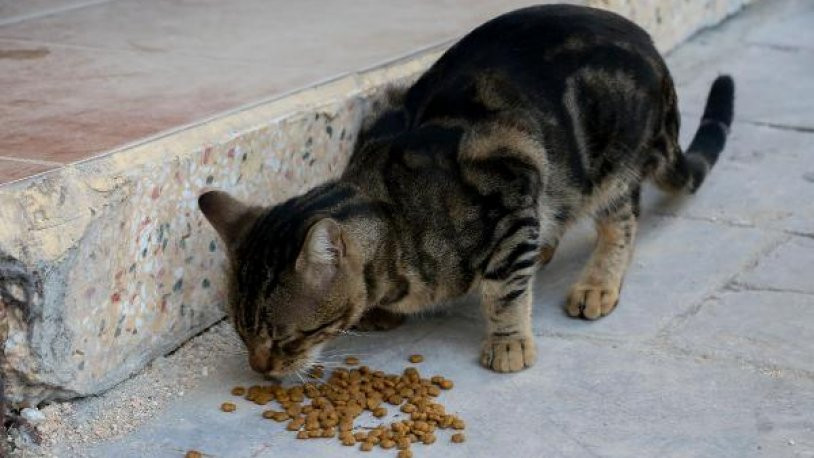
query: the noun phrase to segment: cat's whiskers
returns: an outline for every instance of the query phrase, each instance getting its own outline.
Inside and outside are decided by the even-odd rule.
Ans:
[[[297,368],[294,373],[300,380],[300,381],[303,385],[305,382],[305,380],[302,374],[301,373],[302,369],[301,368]]]
[[[336,361],[329,361],[319,360],[313,362],[311,366],[315,366],[334,367],[344,366],[344,364],[340,362]]]
[[[370,353],[349,352],[345,349],[335,349],[335,350],[321,353],[322,355],[331,356],[358,356],[356,357],[365,356],[370,356]]]

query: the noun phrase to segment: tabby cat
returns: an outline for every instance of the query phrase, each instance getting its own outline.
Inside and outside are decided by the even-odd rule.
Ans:
[[[624,275],[632,254],[642,182],[649,177],[664,191],[692,193],[698,188],[722,151],[733,115],[734,81],[721,75],[712,86],[699,129],[685,154],[678,145],[679,119],[675,89],[666,66],[646,32],[621,16],[588,7],[549,5],[521,9],[490,20],[457,42],[409,89],[391,91],[385,107],[363,127],[346,169],[340,177],[268,209],[248,206],[217,190],[202,194],[199,206],[228,247],[231,265],[229,307],[235,327],[248,348],[251,368],[274,377],[307,368],[327,340],[354,326],[386,328],[400,322],[400,316],[425,310],[434,304],[475,291],[479,291],[487,327],[480,355],[481,364],[498,372],[515,372],[534,364],[536,352],[531,323],[532,280],[537,268],[550,260],[565,229],[584,214],[595,219],[598,238],[594,253],[568,295],[565,310],[569,316],[593,320],[611,313],[617,305]]]

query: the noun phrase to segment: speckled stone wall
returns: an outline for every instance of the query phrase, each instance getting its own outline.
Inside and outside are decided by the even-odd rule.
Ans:
[[[581,3],[596,7],[611,10],[632,20],[650,32],[660,50],[668,51],[702,28],[714,25],[755,0],[587,0]]]
[[[223,246],[197,210],[196,197],[207,188],[227,189],[246,201],[262,204],[278,202],[338,174],[345,164],[363,116],[386,84],[410,81],[437,58],[442,50],[436,49],[362,73],[347,76],[278,100],[269,100],[201,124],[178,130],[42,176],[0,187],[0,288],[0,340],[3,344],[0,365],[8,399],[17,405],[99,393],[138,370],[155,357],[168,352],[223,317],[225,291]],[[585,2],[622,12],[650,30],[661,49],[667,50],[699,28],[717,22],[744,4],[747,0],[699,0],[635,1],[609,0]]]
[[[349,77],[281,99],[157,138],[39,177],[0,188],[0,252],[18,274],[13,281],[7,275],[1,282],[17,293],[21,281],[34,292],[19,301],[8,295],[0,296],[0,339],[4,341],[2,367],[8,398],[16,404],[93,394],[105,390],[223,317],[225,256],[219,239],[197,209],[197,196],[207,188],[227,189],[249,203],[268,204],[284,200],[342,172],[363,116],[387,82],[410,80],[437,57],[437,51]]]

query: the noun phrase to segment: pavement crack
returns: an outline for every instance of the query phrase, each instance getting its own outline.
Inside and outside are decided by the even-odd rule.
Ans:
[[[656,334],[657,339],[661,338],[665,339],[675,332],[682,328],[691,318],[699,313],[704,305],[712,301],[716,301],[722,293],[736,291],[737,279],[742,273],[753,270],[765,256],[776,249],[791,238],[790,236],[775,239],[763,246],[734,273],[722,282],[711,288],[710,292],[695,303],[691,305],[684,311],[676,315],[665,324]]]
[[[744,291],[753,292],[767,292],[784,293],[805,295],[810,296],[814,296],[814,292],[791,288],[783,288],[767,286],[759,286],[733,280],[731,283],[726,286],[727,289],[734,292]]]
[[[16,15],[0,20],[0,26],[12,25],[27,21],[40,19],[59,14],[68,13],[81,9],[109,2],[112,0],[89,0],[82,2],[71,2],[75,4],[70,4],[60,7],[46,8],[45,10],[32,13]]]
[[[813,49],[807,47],[803,47],[792,45],[779,44],[775,43],[753,42],[747,42],[746,46],[768,49],[777,51],[795,53],[806,52],[810,52],[814,51]]]
[[[696,215],[680,214],[657,210],[650,210],[649,213],[658,217],[680,219],[691,221],[699,221],[722,225],[734,228],[759,229],[765,231],[769,231],[784,235],[814,239],[814,233],[805,232],[794,230],[762,226],[749,222],[724,219],[720,218]]]
[[[781,232],[786,237],[779,237],[768,243],[756,252],[751,258],[740,270],[737,274],[733,275],[729,281],[724,286],[724,287],[736,281],[737,277],[741,274],[755,269],[764,258],[784,244],[788,242],[792,237]]]
[[[773,129],[808,134],[814,134],[814,126],[788,124],[784,123],[778,123],[737,117],[732,121],[735,126],[739,124],[770,128]],[[701,116],[701,113],[694,110],[685,110],[681,112],[683,117],[687,117],[693,119]]]
[[[719,353],[715,353],[710,349],[701,349],[700,351],[682,347],[664,338],[658,338],[648,343],[651,345],[639,347],[642,352],[666,355],[676,358],[689,358],[708,363],[714,363],[733,364],[739,368],[749,370],[773,378],[786,378],[801,379],[810,382],[814,382],[814,372],[808,370],[783,366],[768,362],[746,358],[735,355],[726,355]]]
[[[810,134],[814,134],[814,127],[808,126],[792,125],[786,124],[752,120],[742,120],[742,122],[753,125],[757,126],[766,127],[779,130],[790,131],[801,133]]]
[[[559,339],[567,341],[575,341],[588,342],[598,344],[621,344],[627,341],[626,340],[605,336],[600,336],[584,334],[569,333],[546,331],[538,331],[533,333],[534,337]]]
[[[730,220],[712,217],[693,215],[679,214],[656,210],[651,210],[651,213],[655,216],[667,218],[671,218],[705,222],[722,225],[735,228],[745,228],[749,229],[758,228],[755,224],[747,222],[737,221]]]
[[[690,319],[699,313],[705,304],[718,299],[718,292],[716,287],[716,290],[705,296],[697,302],[693,304],[687,309],[671,318],[668,323],[661,328],[656,334],[656,339],[666,339],[675,332],[680,330]],[[732,280],[728,280],[721,288],[725,289]]]
[[[791,230],[783,230],[783,232],[789,235],[800,237],[808,238],[810,239],[814,239],[814,233],[810,233]]]

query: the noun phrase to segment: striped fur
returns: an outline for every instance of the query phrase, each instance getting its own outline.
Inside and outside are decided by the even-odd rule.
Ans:
[[[479,290],[488,326],[480,358],[485,366],[504,373],[533,365],[536,351],[531,327],[532,279],[538,266],[550,260],[563,233],[581,215],[595,218],[598,237],[595,252],[569,295],[565,309],[571,316],[595,319],[610,313],[616,306],[635,238],[640,186],[647,177],[671,192],[694,192],[717,159],[731,123],[734,88],[730,77],[721,77],[714,84],[699,132],[685,155],[678,145],[679,116],[673,84],[666,66],[644,31],[616,14],[575,6],[538,6],[509,13],[484,24],[457,43],[409,89],[392,91],[361,130],[355,150],[342,177],[266,210],[246,207],[220,192],[201,196],[201,208],[230,247],[231,271],[230,310],[236,327],[250,350],[250,365],[260,372],[277,375],[305,368],[325,340],[354,325],[385,328],[398,323],[397,315],[420,312],[433,304]]]

